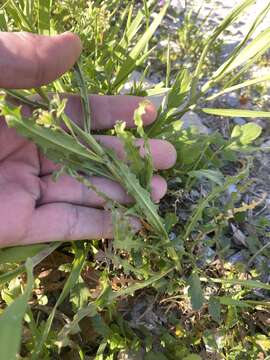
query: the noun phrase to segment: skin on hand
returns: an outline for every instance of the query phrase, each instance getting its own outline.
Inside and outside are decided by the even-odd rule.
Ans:
[[[55,241],[109,238],[113,237],[111,213],[103,209],[104,201],[94,192],[72,178],[66,175],[61,176],[57,182],[53,181],[51,175],[58,167],[43,156],[36,146],[16,133],[15,129],[9,129],[3,118],[0,118],[0,247]],[[79,39],[76,35],[69,33],[51,37],[22,33],[0,33],[0,88],[33,88],[51,82],[71,68],[81,53],[81,44]],[[93,129],[99,130],[112,128],[118,119],[126,121],[128,127],[134,126],[133,115],[142,99],[138,97],[120,96],[104,96],[90,95],[89,99],[92,116]],[[152,139],[150,145],[154,165],[157,170],[170,168],[175,163],[176,155],[174,147],[166,141]],[[91,177],[91,182],[101,191],[123,204],[127,204],[133,201],[118,183],[99,177]],[[74,95],[62,95],[68,99],[66,111],[71,118],[78,123],[82,123],[82,113],[80,97]],[[165,195],[167,188],[166,182],[161,176],[155,175],[152,180],[152,197],[154,201],[158,201]],[[105,146],[113,148],[122,160],[125,156],[121,141],[115,137],[99,135],[98,140]],[[144,124],[150,124],[156,119],[156,110],[150,102],[143,117]],[[130,218],[131,223],[137,231],[140,227],[138,219]],[[143,143],[138,139],[138,146]],[[12,42],[12,50],[8,45]]]

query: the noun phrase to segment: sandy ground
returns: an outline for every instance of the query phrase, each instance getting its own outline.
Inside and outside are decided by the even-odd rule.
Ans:
[[[252,22],[255,18],[260,12],[264,8],[269,4],[269,0],[257,0],[254,5],[250,6],[242,17],[230,28],[231,34],[227,34],[224,38],[227,41],[234,41],[241,40],[243,34],[247,32]],[[234,7],[241,1],[237,0],[230,0],[220,1],[216,0],[208,1],[204,1],[194,0],[193,3],[196,8],[200,7],[203,2],[201,13],[201,18],[204,18],[209,12],[211,10],[213,11],[210,17],[210,22],[218,23],[223,20],[233,7]],[[260,25],[256,31],[254,35],[255,36],[270,25],[270,15],[269,12],[264,20]],[[186,1],[188,8],[193,1]]]

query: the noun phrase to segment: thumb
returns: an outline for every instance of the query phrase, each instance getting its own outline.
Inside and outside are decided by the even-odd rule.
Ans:
[[[45,36],[22,32],[16,33],[0,32],[0,88],[30,88],[39,87],[53,81],[71,68],[79,57],[82,50],[81,41],[77,35],[70,33],[65,33],[60,35],[50,36]]]

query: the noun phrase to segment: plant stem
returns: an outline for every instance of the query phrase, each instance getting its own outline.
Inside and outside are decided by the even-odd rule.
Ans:
[[[88,133],[90,133],[91,129],[91,115],[90,110],[89,99],[85,80],[81,69],[78,63],[78,61],[74,66],[75,75],[80,93],[82,102],[84,118],[84,130]]]

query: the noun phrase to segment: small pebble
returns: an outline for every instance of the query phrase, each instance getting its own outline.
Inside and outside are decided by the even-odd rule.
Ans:
[[[265,149],[270,149],[270,140],[268,140],[264,142],[261,146],[262,149],[267,150]]]
[[[231,93],[226,96],[226,102],[229,106],[234,107],[238,106],[239,104],[239,95],[235,93]]]
[[[238,125],[242,125],[246,124],[246,120],[240,117],[237,117],[233,119],[233,122]]]
[[[245,259],[242,252],[240,251],[232,255],[228,258],[228,262],[231,262],[229,263],[234,264],[242,262],[242,263],[245,262]]]

